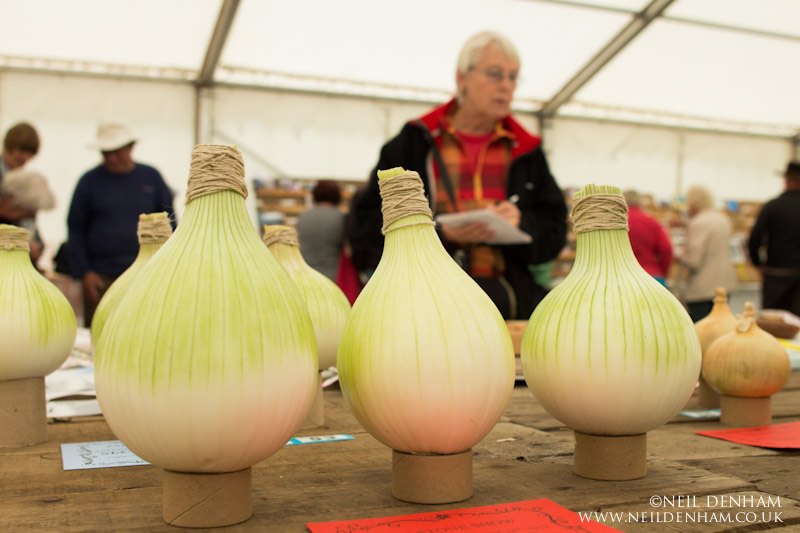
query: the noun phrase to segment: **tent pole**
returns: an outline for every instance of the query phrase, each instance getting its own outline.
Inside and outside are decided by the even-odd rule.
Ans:
[[[663,12],[674,0],[651,0],[647,6],[640,12],[633,15],[632,20],[608,43],[547,102],[543,106],[539,113],[545,116],[553,116],[559,107],[565,103],[627,45],[646,27],[656,18],[660,16]]]
[[[208,144],[213,142],[214,122],[214,88],[195,86],[195,104],[194,127],[194,139],[195,145],[202,144]]]

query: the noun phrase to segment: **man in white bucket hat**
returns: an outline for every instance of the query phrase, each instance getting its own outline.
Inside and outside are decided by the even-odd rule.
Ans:
[[[91,146],[101,152],[103,162],[83,175],[76,186],[68,217],[68,246],[69,268],[72,276],[82,280],[84,303],[84,324],[89,327],[96,307],[108,286],[133,263],[138,252],[137,226],[139,214],[166,211],[175,226],[172,194],[159,172],[151,166],[135,162],[131,156],[136,139],[126,125],[111,122],[99,124],[96,143]]]

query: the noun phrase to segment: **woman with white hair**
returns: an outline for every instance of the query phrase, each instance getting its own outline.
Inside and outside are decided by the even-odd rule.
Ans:
[[[729,218],[713,208],[714,201],[711,193],[706,187],[694,186],[688,189],[686,196],[687,211],[690,218],[686,228],[685,243],[683,249],[676,254],[676,259],[689,270],[684,295],[691,318],[696,322],[705,317],[711,310],[716,287],[723,287],[730,293],[736,288],[737,284],[731,253],[730,243],[733,231]]]
[[[400,166],[419,173],[435,214],[487,208],[531,236],[532,243],[509,245],[490,245],[493,234],[484,223],[473,223],[458,227],[442,224],[437,228],[445,247],[491,298],[506,319],[527,319],[547,290],[534,282],[530,267],[553,260],[563,247],[566,239],[566,207],[562,193],[550,172],[539,139],[525,130],[510,114],[512,100],[519,76],[520,62],[516,49],[508,39],[498,33],[482,32],[470,38],[463,47],[456,63],[456,97],[417,119],[406,123],[398,135],[385,144],[362,197],[352,207],[355,231],[348,235],[356,268],[369,273],[377,266],[383,247],[381,204],[376,171]]]

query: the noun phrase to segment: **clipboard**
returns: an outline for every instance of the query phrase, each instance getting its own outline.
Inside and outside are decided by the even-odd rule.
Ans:
[[[488,209],[477,209],[463,212],[439,214],[435,217],[436,221],[443,224],[459,227],[475,222],[480,222],[486,224],[495,234],[494,238],[486,243],[489,244],[503,245],[514,244],[523,244],[532,242],[532,237],[518,228],[510,224],[504,219]]]

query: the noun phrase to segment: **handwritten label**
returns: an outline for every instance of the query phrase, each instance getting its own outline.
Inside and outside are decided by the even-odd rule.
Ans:
[[[766,426],[705,431],[696,431],[697,434],[752,446],[782,449],[800,449],[800,421]]]
[[[133,453],[119,440],[103,441],[65,444],[61,444],[63,470],[71,470],[146,465],[150,464]],[[303,444],[353,440],[354,436],[343,434],[301,437],[292,438],[285,446]]]
[[[589,520],[547,499],[539,499],[498,505],[449,510],[382,518],[347,521],[312,523],[306,524],[311,533],[351,533],[360,532],[381,533],[386,532],[439,533],[463,531],[493,533],[530,532],[536,531],[601,533],[619,531],[610,527]]]
[[[63,470],[73,470],[132,466],[146,465],[150,464],[131,452],[120,440],[108,441],[61,444]]]

